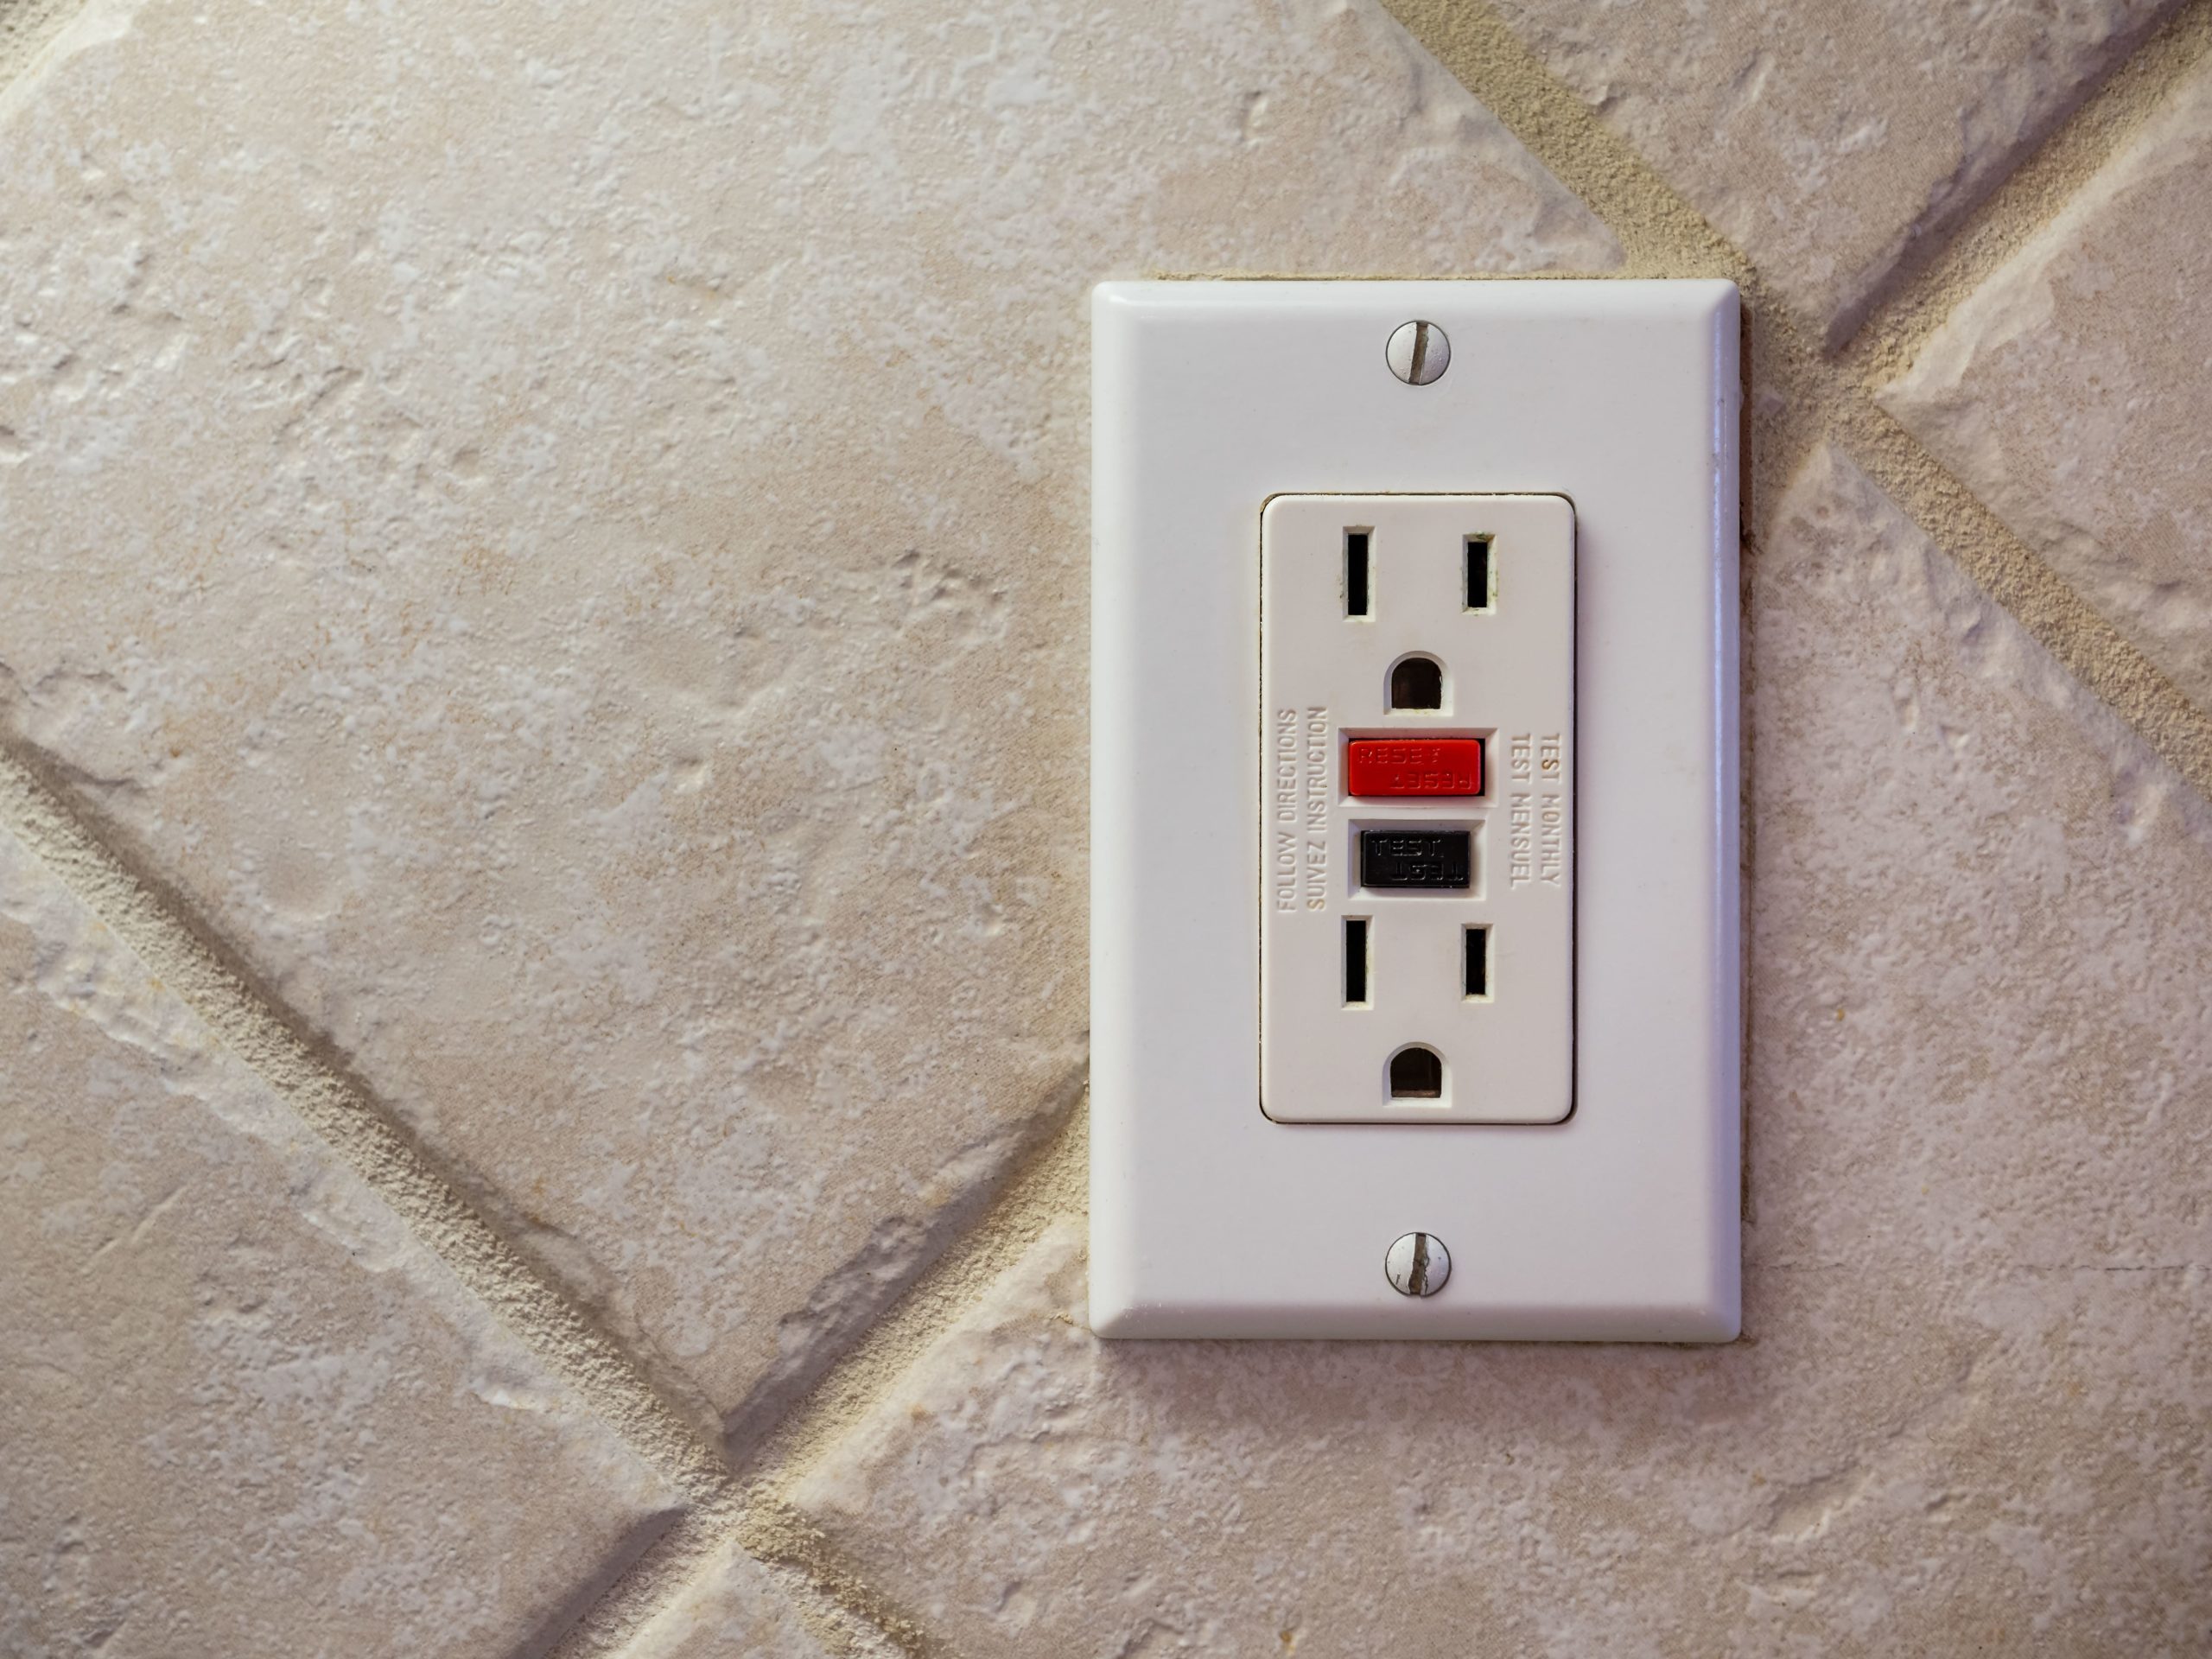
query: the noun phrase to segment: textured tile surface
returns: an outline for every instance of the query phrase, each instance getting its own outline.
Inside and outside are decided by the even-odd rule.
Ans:
[[[1081,1224],[1058,1224],[808,1478],[798,1497],[845,1554],[963,1655],[1618,1654],[2188,1653],[2201,1645],[2212,1602],[2212,1223],[2202,1200],[2212,1158],[2212,830],[2204,810],[1847,464],[1822,452],[1798,478],[1758,568],[1755,600],[1752,1184],[1745,1342],[1718,1350],[1096,1343],[1082,1327]]]
[[[625,1659],[827,1659],[826,1650],[805,1628],[760,1564],[734,1547],[709,1565],[624,1649]]]
[[[662,1525],[672,1497],[428,1255],[375,1198],[323,1160],[311,1135],[0,832],[0,1651],[9,1655],[308,1656],[505,1653],[561,1624]]]
[[[846,0],[189,8],[168,0],[0,0],[0,76],[54,29],[59,43],[0,99],[0,737],[37,747],[122,851],[244,956],[494,1217],[698,1414],[751,1433],[888,1302],[1081,1082],[1087,286],[1154,270],[1441,272],[1618,267],[1614,240],[1367,0],[1058,0],[969,10]],[[2212,823],[2194,798],[1840,460],[1814,456],[1752,570],[1749,1337],[1726,1350],[1096,1344],[1082,1328],[1081,1219],[1064,1217],[862,1414],[810,1421],[796,1501],[824,1530],[839,1593],[899,1609],[963,1657],[1330,1655],[2163,1656],[2203,1650],[2212,1597]],[[662,1487],[10,841],[0,845],[0,1654],[538,1653],[668,1521]],[[1956,219],[2172,0],[1497,3],[1524,40],[1835,337],[1914,244]],[[1890,406],[2209,709],[2202,319],[2208,94],[2202,77],[1938,334]],[[733,1552],[652,1611],[638,1655],[821,1659],[769,1571]]]
[[[1839,0],[1778,8],[1758,0],[1496,0],[1497,9],[1553,72],[1584,98],[1822,328],[1847,327],[1913,241],[1948,226],[1986,194],[2174,0],[1993,0],[1978,5],[1928,5],[1921,0]],[[1451,0],[1396,0],[1403,7],[1449,5]]]
[[[2212,358],[2212,65],[2201,65],[2171,99],[2052,223],[1960,306],[1883,399],[1898,417],[2202,707],[2212,710],[2212,380],[2205,371]]]
[[[1617,264],[1611,238],[1376,10],[1260,0],[1014,9],[417,4],[289,12],[101,1],[0,109],[0,705],[292,1007],[332,1036],[379,1096],[480,1186],[476,1197],[705,1414],[762,1416],[906,1276],[1027,1137],[1070,1106],[1083,1064],[1085,289],[1097,277],[1158,268],[1468,270]]]

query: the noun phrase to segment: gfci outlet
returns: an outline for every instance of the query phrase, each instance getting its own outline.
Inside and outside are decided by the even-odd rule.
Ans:
[[[1574,512],[1561,495],[1277,495],[1261,513],[1260,701],[1267,727],[1262,757],[1261,1105],[1278,1122],[1557,1122],[1573,1105]]]
[[[1737,294],[1725,282],[1109,283],[1094,291],[1092,1326],[1103,1335],[1726,1340],[1738,1331],[1739,985],[1736,577]]]

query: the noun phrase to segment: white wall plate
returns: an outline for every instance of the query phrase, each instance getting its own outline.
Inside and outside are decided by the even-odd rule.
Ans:
[[[1091,1325],[1101,1335],[1726,1340],[1738,1330],[1739,966],[1737,678],[1737,294],[1726,282],[1109,283],[1094,292]],[[1435,583],[1465,531],[1496,533],[1498,607],[1488,618],[1429,596],[1424,627],[1454,677],[1435,710],[1393,709],[1372,684],[1383,628],[1310,650],[1265,634],[1287,706],[1320,708],[1317,800],[1326,843],[1319,928],[1268,943],[1272,715],[1262,688],[1262,528],[1284,559],[1370,526],[1376,582]],[[1381,1082],[1382,1009],[1434,954],[1430,917],[1496,926],[1526,956],[1480,1011],[1437,1001],[1454,1081],[1432,1102],[1393,1101]],[[1513,737],[1555,728],[1566,836],[1560,909],[1508,909]],[[1345,747],[1355,736],[1411,729],[1488,740],[1480,797],[1376,802],[1350,795]],[[1468,830],[1473,869],[1446,894],[1363,891],[1357,832],[1378,823]],[[1309,963],[1335,951],[1355,911],[1402,922],[1420,945],[1386,957],[1377,920],[1372,1007],[1357,1007]],[[1411,385],[1386,363],[1386,340],[1416,319],[1449,340],[1445,372]],[[1300,974],[1298,1011],[1263,1045],[1262,960],[1280,950]],[[1545,611],[1506,561],[1564,549],[1569,612]],[[1276,566],[1285,628],[1318,589]],[[1571,1042],[1566,1101],[1553,1088],[1559,1041]],[[1501,1027],[1510,988],[1529,1020]],[[1317,1057],[1291,1065],[1290,1031]]]

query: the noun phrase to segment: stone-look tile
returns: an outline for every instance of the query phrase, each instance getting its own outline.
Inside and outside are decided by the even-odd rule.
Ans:
[[[2044,1652],[2106,1656],[2190,1654],[2208,1615],[2206,1489],[2212,1481],[2212,1314],[2202,1272],[2117,1274],[2095,1268],[2000,1277],[1955,1295],[1933,1274],[1750,1270],[1758,1340],[1723,1351],[1099,1343],[1084,1331],[1080,1222],[1063,1223],[923,1363],[800,1494],[848,1558],[963,1656],[1193,1656],[1273,1659],[1285,1654],[1802,1656]]]
[[[2203,809],[1847,464],[1821,454],[1795,484],[1755,575],[1752,1157],[1758,1224],[1747,1230],[1747,1340],[1722,1349],[1096,1343],[1083,1328],[1082,1224],[1060,1223],[926,1354],[796,1494],[846,1558],[963,1655],[1592,1655],[2184,1654],[2200,1648],[2212,1599],[2212,1222],[2202,1200],[2212,1165],[2212,833]]]
[[[1823,452],[1795,486],[1754,575],[1751,978],[1754,1181],[1760,1259],[1796,1265],[1872,1262],[1967,1274],[2012,1266],[2052,1271],[2094,1264],[2129,1272],[2212,1262],[2212,1216],[2200,1198],[2212,1169],[2212,811],[1971,582],[1847,461]]]
[[[827,1651],[807,1630],[760,1563],[741,1550],[731,1547],[675,1596],[623,1649],[626,1659],[824,1659]]]
[[[2212,66],[2200,66],[2170,101],[2048,226],[1959,307],[1882,399],[1897,417],[2197,702],[2212,709],[2212,385],[2204,371],[2212,356]]]
[[[1552,72],[1586,99],[1806,315],[1834,336],[1849,332],[1910,245],[1951,225],[1993,188],[2176,0],[1995,0],[1973,6],[1927,5],[1921,0],[1835,0],[1780,8],[1756,0],[1498,0],[1496,8]],[[1448,10],[1453,0],[1392,0],[1400,14]]]
[[[505,1653],[557,1630],[664,1524],[675,1499],[347,1173],[328,1164],[310,1134],[3,834],[0,834],[0,1653],[194,1656]]]
[[[1618,265],[1618,245],[1385,16],[1319,0],[1139,0],[956,13],[931,5],[434,5],[203,12],[158,1],[92,10],[0,124],[0,705],[286,1000],[332,1036],[379,1096],[483,1189],[477,1196],[700,1408],[757,1421],[927,1256],[969,1198],[1071,1102],[1083,1063],[1088,284],[1151,268],[1449,270]]]

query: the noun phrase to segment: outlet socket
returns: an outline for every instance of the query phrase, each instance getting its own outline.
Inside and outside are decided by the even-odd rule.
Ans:
[[[1574,512],[1560,495],[1284,495],[1268,501],[1261,517],[1262,817],[1261,1109],[1276,1122],[1541,1123],[1563,1121],[1573,1107]],[[1354,794],[1348,755],[1352,741],[1378,738],[1418,747],[1422,740],[1478,740],[1484,747],[1478,793]],[[1467,833],[1465,886],[1452,868],[1435,884],[1372,885],[1363,837],[1393,843],[1435,830]],[[1409,661],[1440,669],[1434,706],[1400,707],[1399,670]],[[1408,1074],[1413,1050],[1436,1055],[1439,1087]],[[1484,949],[1470,990],[1470,930]],[[1350,997],[1353,950],[1360,950],[1357,1001]]]

